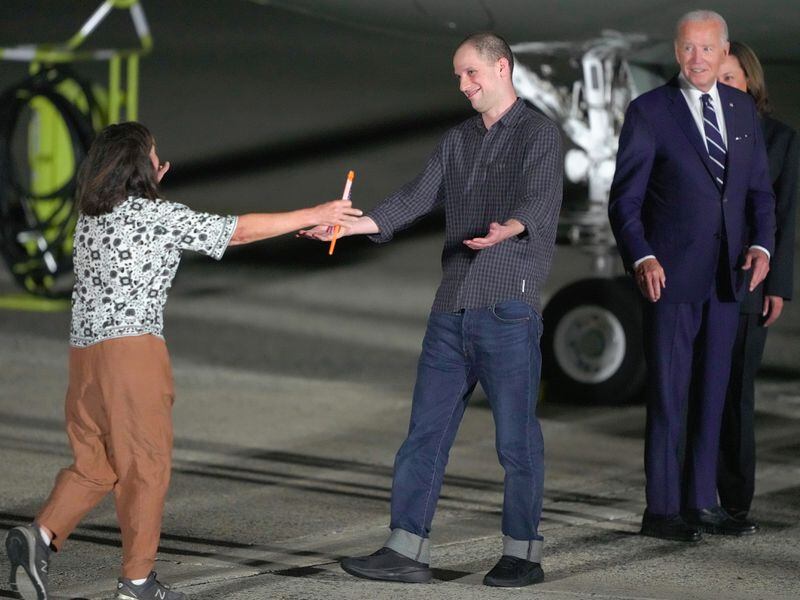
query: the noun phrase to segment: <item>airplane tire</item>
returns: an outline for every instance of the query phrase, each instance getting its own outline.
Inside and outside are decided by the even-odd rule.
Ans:
[[[544,311],[544,328],[542,340],[543,376],[547,383],[547,397],[578,402],[610,405],[626,403],[640,397],[644,386],[646,372],[642,343],[642,321],[639,295],[632,282],[627,276],[614,279],[588,279],[579,281],[562,289],[553,296]]]

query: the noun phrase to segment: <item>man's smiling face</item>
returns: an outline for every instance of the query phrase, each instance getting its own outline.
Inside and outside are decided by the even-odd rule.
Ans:
[[[717,20],[710,19],[702,21],[688,21],[681,26],[675,44],[675,55],[684,76],[692,85],[703,91],[707,91],[713,86],[722,62],[727,55],[729,46],[728,42],[723,40],[723,25]]]
[[[501,80],[500,73],[504,59],[492,62],[485,59],[472,44],[467,43],[461,46],[456,52],[453,59],[453,64],[455,75],[459,82],[459,89],[466,97],[477,112],[484,113],[491,109],[501,98],[500,90]]]

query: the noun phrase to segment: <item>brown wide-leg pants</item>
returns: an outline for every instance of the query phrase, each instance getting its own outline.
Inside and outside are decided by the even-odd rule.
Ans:
[[[146,578],[153,568],[160,535],[163,507],[171,471],[173,382],[168,352],[163,339],[150,335],[109,339],[85,348],[71,348],[69,358],[69,385],[66,397],[66,429],[75,462],[59,473],[49,498],[35,521],[54,532],[53,545],[59,548],[86,514],[110,491],[114,492],[123,548],[122,577],[133,579]]]

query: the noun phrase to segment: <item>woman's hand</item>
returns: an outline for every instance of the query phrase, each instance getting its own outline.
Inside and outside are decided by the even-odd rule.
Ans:
[[[318,224],[328,227],[332,227],[337,225],[341,227],[354,223],[362,214],[361,209],[353,208],[351,200],[339,199],[322,204],[313,208],[314,221]]]

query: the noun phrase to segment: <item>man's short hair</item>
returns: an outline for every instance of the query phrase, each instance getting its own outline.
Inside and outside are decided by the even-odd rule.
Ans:
[[[729,41],[729,35],[727,23],[723,17],[717,12],[709,10],[694,10],[683,15],[677,22],[675,30],[675,40],[677,41],[682,27],[689,22],[699,22],[712,20],[717,22],[721,25],[722,31],[722,37],[721,41],[724,43]]]
[[[500,36],[492,32],[488,32],[484,31],[471,34],[464,39],[457,47],[460,48],[468,43],[473,46],[483,58],[495,62],[502,58],[506,58],[509,64],[509,73],[513,72],[514,61],[513,54],[507,42]]]

